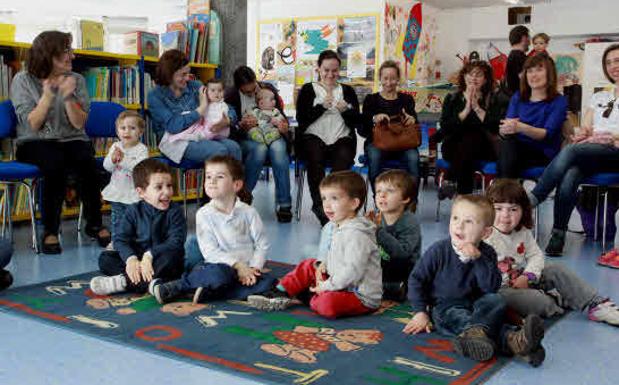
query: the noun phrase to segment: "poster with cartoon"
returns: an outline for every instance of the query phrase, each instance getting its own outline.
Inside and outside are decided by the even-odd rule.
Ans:
[[[574,52],[576,53],[560,54],[554,54],[553,58],[555,62],[555,66],[557,71],[557,82],[558,90],[562,91],[564,87],[573,85],[574,84],[582,84],[583,69],[582,64],[583,56],[583,52]]]
[[[283,37],[282,24],[278,23],[271,24],[261,24],[260,27],[259,62],[258,67],[259,77],[263,80],[275,80],[274,76],[276,63],[275,56],[276,58],[276,51],[280,43],[283,43]]]
[[[297,58],[304,61],[311,60],[316,61],[319,54],[326,49],[337,50],[337,19],[333,19],[302,21],[297,22]]]

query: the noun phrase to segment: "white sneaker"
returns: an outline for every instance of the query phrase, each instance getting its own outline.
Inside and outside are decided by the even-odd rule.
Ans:
[[[602,303],[598,305],[589,311],[588,315],[589,319],[595,321],[600,322],[604,322],[611,325],[615,326],[619,326],[619,309],[616,304],[609,300]]]
[[[91,279],[90,283],[90,287],[93,293],[100,295],[105,295],[112,294],[120,292],[125,291],[127,284],[125,276],[121,274],[122,275],[110,276],[98,276]]]
[[[155,286],[161,283],[161,279],[160,278],[156,278],[150,281],[148,288],[148,292],[153,296],[155,296],[155,292],[154,290]]]

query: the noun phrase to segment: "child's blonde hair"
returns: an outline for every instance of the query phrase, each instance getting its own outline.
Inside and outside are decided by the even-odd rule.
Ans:
[[[351,199],[359,199],[359,205],[355,210],[356,214],[363,205],[364,205],[367,193],[367,187],[365,181],[362,176],[355,172],[348,170],[333,172],[321,180],[319,187],[321,189],[331,187],[336,187],[342,189]]]
[[[514,204],[520,206],[522,210],[522,217],[515,229],[518,231],[523,227],[530,229],[533,227],[533,220],[531,204],[526,192],[520,183],[513,179],[496,179],[485,194],[492,204],[501,203],[505,203]]]
[[[122,123],[122,121],[128,118],[132,118],[136,119],[136,122],[139,129],[143,132],[144,132],[146,124],[145,120],[144,119],[137,111],[129,110],[125,110],[119,114],[115,122],[115,126],[117,130],[118,126]]]
[[[546,44],[548,44],[550,40],[550,36],[548,34],[544,33],[539,33],[535,35],[534,35],[531,41],[534,42],[535,42],[535,40],[539,38],[543,40]]]
[[[400,190],[403,199],[409,199],[409,201],[405,208],[415,213],[416,209],[417,185],[414,178],[404,170],[395,170],[388,170],[380,174],[375,180],[375,186],[379,183],[386,183],[392,185]]]
[[[263,95],[267,94],[267,93],[271,95],[276,102],[275,94],[271,89],[267,88],[259,88],[256,94],[255,98],[257,103],[264,97]]]
[[[458,203],[465,202],[469,203],[473,205],[480,210],[483,223],[487,227],[492,227],[494,223],[495,211],[493,205],[487,197],[480,195],[468,194],[463,195],[458,195],[454,202],[452,206],[452,210]]]

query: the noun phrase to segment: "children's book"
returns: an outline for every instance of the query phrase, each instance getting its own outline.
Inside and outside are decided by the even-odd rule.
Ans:
[[[104,47],[104,34],[103,23],[87,20],[80,20],[81,44],[82,49],[99,51],[103,51]]]

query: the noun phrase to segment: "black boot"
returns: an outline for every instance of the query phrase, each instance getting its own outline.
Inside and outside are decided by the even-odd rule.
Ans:
[[[565,242],[565,230],[553,229],[551,235],[550,239],[544,252],[549,256],[557,257],[562,255]]]

